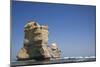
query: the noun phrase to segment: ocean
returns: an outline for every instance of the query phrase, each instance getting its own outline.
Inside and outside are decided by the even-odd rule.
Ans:
[[[17,61],[11,61],[11,66],[15,66],[13,67],[18,66],[22,66],[35,65],[40,65],[53,64],[58,64],[67,63],[71,63],[84,62],[89,62],[96,61],[96,58],[68,58],[66,59],[54,59],[50,60],[46,61],[48,60],[43,61],[39,61],[31,60]]]

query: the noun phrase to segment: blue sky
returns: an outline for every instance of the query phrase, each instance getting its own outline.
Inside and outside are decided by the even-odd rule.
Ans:
[[[11,33],[12,39],[11,38],[12,43],[11,48],[11,59],[16,59],[16,55],[19,50],[23,47],[24,31],[24,26],[29,20],[33,20],[37,21],[40,25],[47,24],[49,27],[49,46],[52,42],[56,42],[59,48],[61,49],[62,53],[62,57],[69,56],[67,57],[74,56],[95,56],[95,32],[96,14],[96,8],[95,6],[91,6],[83,5],[85,6],[80,5],[64,4],[53,4],[47,3],[29,2],[23,2],[16,1],[12,2],[12,10],[11,14],[12,20],[12,29]]]

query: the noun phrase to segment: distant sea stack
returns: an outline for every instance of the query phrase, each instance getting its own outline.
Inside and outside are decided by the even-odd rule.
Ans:
[[[20,60],[28,60],[32,59],[37,60],[49,60],[54,58],[55,59],[60,58],[61,50],[57,47],[56,43],[52,43],[49,47],[48,42],[48,33],[49,35],[48,26],[46,25],[40,25],[34,21],[30,21],[25,25],[24,30],[25,34],[24,39],[24,43],[23,48],[20,49],[17,55],[17,59]]]

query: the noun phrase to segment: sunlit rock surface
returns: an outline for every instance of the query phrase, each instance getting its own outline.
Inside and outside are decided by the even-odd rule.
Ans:
[[[20,59],[25,60],[23,59],[28,59],[29,58],[29,54],[28,54],[26,49],[25,48],[21,48],[18,54],[17,58]]]
[[[56,43],[52,43],[50,47],[49,48],[51,56],[51,58],[56,59],[60,58],[61,54],[61,50],[58,48]]]
[[[46,59],[50,60],[52,58],[60,58],[60,53],[61,51],[60,50],[55,43],[54,43],[49,46],[48,45],[48,34],[49,34],[48,30],[48,26],[46,25],[40,25],[34,21],[30,21],[25,25],[24,30],[25,34],[24,39],[24,44],[22,49],[20,50],[19,51],[17,55],[17,59],[19,60],[28,59],[43,60],[47,60]]]

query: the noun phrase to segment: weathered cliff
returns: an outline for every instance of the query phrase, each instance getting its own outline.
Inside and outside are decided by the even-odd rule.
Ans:
[[[17,59],[19,60],[32,59],[39,60],[43,60],[47,59],[50,60],[52,58],[59,58],[60,56],[60,52],[59,48],[55,45],[50,45],[52,46],[48,47],[48,34],[49,34],[48,30],[48,26],[46,25],[42,25],[44,26],[37,24],[39,23],[37,23],[33,21],[30,21],[25,25],[24,30],[25,34],[24,39],[24,44],[22,49],[21,47],[21,51],[20,49],[17,55]]]

